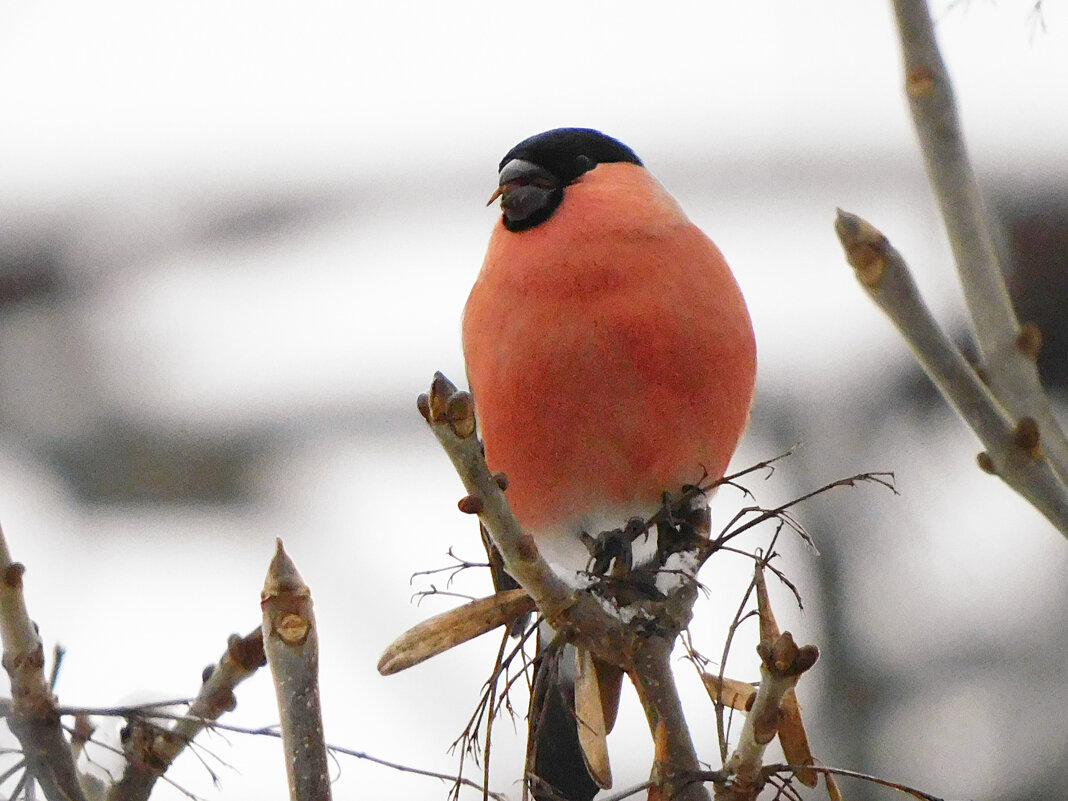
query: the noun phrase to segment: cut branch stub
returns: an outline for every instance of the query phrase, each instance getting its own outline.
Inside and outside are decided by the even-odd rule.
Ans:
[[[329,801],[331,794],[329,763],[324,737],[318,676],[319,650],[311,592],[279,538],[261,594],[262,626],[264,649],[275,686],[278,703],[282,741],[291,799],[295,801]]]

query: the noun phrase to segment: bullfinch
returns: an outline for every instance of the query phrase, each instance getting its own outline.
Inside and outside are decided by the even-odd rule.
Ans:
[[[686,487],[721,478],[747,424],[754,389],[756,358],[754,334],[744,298],[720,250],[686,215],[627,145],[590,128],[562,128],[535,135],[512,148],[500,162],[497,192],[502,213],[492,232],[483,265],[465,306],[462,328],[463,349],[487,464],[508,477],[507,499],[518,521],[557,571],[571,580],[590,563],[589,535],[616,529],[632,518],[650,518],[664,504],[665,493],[681,494]],[[559,671],[536,735],[534,773],[560,796],[575,801],[591,800],[599,788],[583,762],[566,671]]]

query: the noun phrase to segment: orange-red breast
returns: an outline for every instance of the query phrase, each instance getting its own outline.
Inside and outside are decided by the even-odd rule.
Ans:
[[[742,294],[718,247],[697,228],[627,146],[594,130],[570,128],[541,133],[516,145],[500,162],[499,181],[502,215],[492,232],[485,261],[464,309],[462,344],[489,468],[509,476],[508,501],[517,518],[552,564],[565,571],[582,570],[590,556],[578,536],[618,527],[634,516],[649,517],[660,507],[664,492],[679,494],[684,486],[722,476],[746,425],[753,394],[756,360],[752,327]],[[564,787],[574,767],[563,766],[550,780],[570,799],[589,799],[597,790],[587,775]]]

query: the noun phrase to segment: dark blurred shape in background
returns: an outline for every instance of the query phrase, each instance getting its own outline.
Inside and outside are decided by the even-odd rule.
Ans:
[[[1062,393],[1068,385],[1068,185],[1057,184],[1046,187],[1015,188],[1014,192],[999,194],[994,205],[1003,222],[1006,245],[1010,252],[1008,269],[1010,290],[1021,321],[1035,322],[1042,334],[1042,348],[1039,354],[1039,370],[1045,385]]]

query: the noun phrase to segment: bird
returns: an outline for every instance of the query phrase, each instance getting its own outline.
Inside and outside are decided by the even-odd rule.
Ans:
[[[634,518],[649,518],[673,495],[723,476],[750,417],[756,374],[756,343],[750,316],[739,285],[717,246],[692,222],[629,146],[592,128],[556,128],[525,139],[508,151],[498,165],[498,184],[489,202],[500,201],[500,215],[492,230],[484,261],[462,312],[462,347],[486,461],[491,470],[506,474],[510,509],[552,567],[575,584],[590,562],[590,535],[615,529]],[[534,774],[553,790],[533,797],[590,801],[601,787],[585,762],[577,740],[573,693],[566,670],[554,670],[543,723],[536,735]]]

